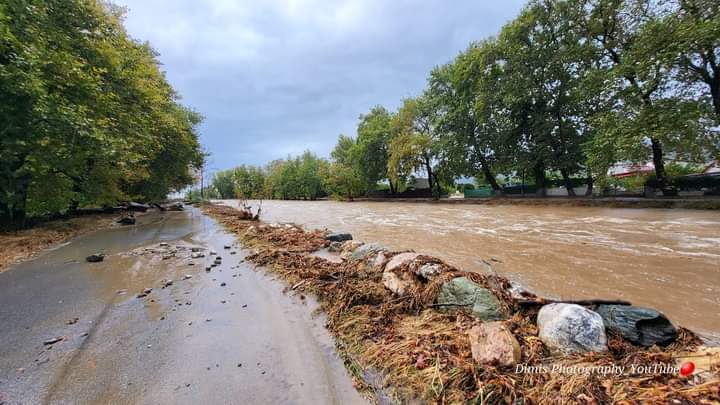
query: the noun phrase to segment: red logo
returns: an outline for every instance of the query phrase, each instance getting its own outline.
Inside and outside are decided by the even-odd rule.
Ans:
[[[684,363],[683,363],[680,369],[680,374],[683,376],[688,376],[693,373],[694,369],[695,371],[695,366],[693,362],[689,361]]]

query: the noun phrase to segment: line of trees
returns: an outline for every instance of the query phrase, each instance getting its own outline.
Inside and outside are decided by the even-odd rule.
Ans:
[[[8,0],[0,2],[0,228],[21,226],[27,217],[58,213],[84,206],[112,205],[129,199],[150,200],[163,199],[169,192],[181,189],[193,181],[192,168],[200,166],[204,160],[196,130],[202,116],[180,104],[178,95],[168,83],[159,66],[156,53],[149,45],[130,38],[122,24],[124,10],[104,1],[96,0]]]
[[[498,35],[472,44],[451,62],[431,70],[427,87],[419,97],[404,100],[395,113],[377,105],[360,117],[356,137],[340,136],[328,162],[322,164],[321,181],[327,194],[337,194],[351,198],[385,185],[395,194],[414,174],[424,174],[436,194],[459,177],[470,176],[491,187],[498,195],[503,191],[497,174],[527,178],[543,196],[550,176],[561,180],[572,197],[578,181],[586,182],[588,195],[595,184],[606,185],[608,168],[618,161],[653,161],[656,170],[652,182],[668,196],[676,192],[666,170],[667,159],[701,162],[720,157],[720,2],[713,0],[532,0]],[[282,198],[299,195],[274,191],[266,196]]]

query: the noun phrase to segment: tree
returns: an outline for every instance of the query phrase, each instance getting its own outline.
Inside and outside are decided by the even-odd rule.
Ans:
[[[160,70],[157,55],[148,44],[142,44],[130,39],[122,25],[122,10],[107,3],[93,0],[39,0],[32,3],[12,0],[0,3],[0,123],[0,227],[22,226],[27,215],[36,216],[74,209],[82,205],[110,205],[130,198],[157,199],[192,182],[190,170],[203,162],[196,131],[201,116],[180,105],[176,94]]]
[[[489,84],[495,88],[482,90],[502,95],[502,101],[490,106],[495,110],[485,114],[497,121],[505,116],[510,129],[500,144],[514,151],[515,170],[529,169],[534,174],[539,193],[544,195],[545,171],[549,169],[559,170],[569,195],[574,197],[574,188],[570,177],[581,169],[586,160],[582,146],[588,139],[587,120],[590,112],[587,108],[592,97],[581,86],[593,59],[592,49],[583,41],[574,21],[582,15],[582,9],[575,6],[577,2],[532,1],[514,21],[504,27],[496,44],[496,84]]]
[[[677,56],[676,60],[682,71],[681,80],[690,85],[699,84],[706,85],[708,97],[716,115],[716,120],[720,121],[720,3],[714,0],[679,0],[679,6],[666,22],[670,27],[672,34],[671,45]]]
[[[428,178],[429,189],[433,190],[433,184],[436,184],[436,194],[439,198],[441,190],[437,177],[433,172],[433,161],[435,157],[434,145],[431,133],[431,124],[426,101],[422,97],[417,99],[406,99],[391,120],[391,129],[392,137],[388,149],[388,162],[387,171],[390,182],[405,182],[410,175],[419,170],[425,170]]]
[[[390,125],[391,115],[383,106],[375,106],[366,114],[360,116],[360,120],[357,131],[358,136],[353,147],[350,152],[352,163],[356,168],[358,173],[365,182],[367,190],[373,190],[379,181],[387,178],[387,173],[388,147],[391,136]],[[393,186],[391,181],[391,191]]]
[[[485,66],[483,57],[487,55],[490,46],[488,41],[478,44],[472,44],[466,52],[460,54],[452,63],[433,69],[430,75],[428,88],[425,95],[431,113],[433,125],[437,128],[439,152],[438,157],[440,165],[448,175],[457,176],[467,175],[472,177],[480,171],[496,193],[502,191],[492,170],[492,165],[495,160],[496,134],[492,126],[493,122],[484,120],[476,114],[478,98],[487,94],[477,91],[480,81],[484,78]]]
[[[321,166],[321,175],[323,187],[328,195],[341,196],[350,200],[366,191],[367,182],[363,180],[358,168],[355,164],[353,153],[356,147],[356,143],[354,139],[344,135],[340,135],[337,143],[331,154],[333,161],[332,163]]]
[[[668,148],[677,156],[693,151],[698,133],[697,121],[702,114],[696,102],[685,98],[676,92],[676,83],[667,67],[667,58],[672,49],[672,36],[668,26],[663,23],[671,11],[666,2],[656,2],[649,0],[624,1],[620,0],[597,0],[590,3],[585,18],[581,20],[587,40],[594,45],[599,55],[592,78],[601,82],[600,88],[607,103],[593,116],[593,124],[599,129],[590,144],[591,160],[597,173],[604,173],[609,165],[619,160],[644,160],[650,155],[654,164],[657,183],[665,195],[676,194],[665,174],[665,155]]]

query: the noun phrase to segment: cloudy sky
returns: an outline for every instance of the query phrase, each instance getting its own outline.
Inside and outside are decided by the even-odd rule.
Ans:
[[[202,142],[211,153],[210,170],[224,169],[241,164],[260,164],[308,149],[327,157],[340,133],[354,135],[358,117],[377,103],[396,110],[402,98],[419,95],[432,67],[449,61],[472,41],[496,34],[503,24],[513,18],[524,4],[524,0],[158,0],[115,0],[117,4],[127,7],[126,27],[134,38],[148,41],[158,50],[169,80],[182,96],[185,103],[206,116],[200,131]]]

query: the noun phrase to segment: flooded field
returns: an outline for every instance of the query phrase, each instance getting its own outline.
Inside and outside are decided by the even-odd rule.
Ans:
[[[418,203],[263,201],[263,220],[270,222],[294,222],[308,227],[352,232],[356,239],[380,242],[393,249],[413,249],[438,256],[465,270],[482,270],[484,261],[491,263],[495,270],[535,292],[551,297],[568,299],[591,298],[612,298],[629,300],[635,304],[656,308],[666,313],[675,323],[718,337],[720,332],[720,212],[692,210],[630,209],[579,207],[453,205]],[[226,201],[236,206],[236,201]]]

